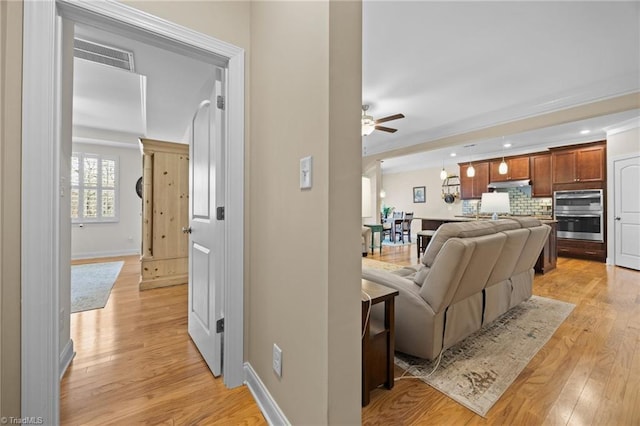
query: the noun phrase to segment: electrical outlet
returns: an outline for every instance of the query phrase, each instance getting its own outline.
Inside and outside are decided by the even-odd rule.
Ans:
[[[282,377],[282,351],[274,342],[273,349],[273,369],[276,374],[278,377]]]

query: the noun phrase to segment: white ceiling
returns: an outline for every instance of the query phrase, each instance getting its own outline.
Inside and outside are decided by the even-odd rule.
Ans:
[[[467,159],[502,155],[503,138],[514,145],[503,154],[508,155],[537,151],[547,147],[603,139],[607,128],[640,116],[639,109],[600,116],[590,120],[465,142],[469,149],[455,144],[429,144],[444,138],[574,106],[640,91],[640,2],[484,2],[385,1],[363,0],[363,103],[370,104],[369,113],[376,118],[402,112],[407,118],[384,123],[399,130],[393,134],[376,131],[363,139],[363,157],[384,159],[384,173],[456,163]],[[92,141],[99,140],[136,143],[139,136],[185,142],[186,131],[202,93],[212,82],[214,65],[94,28],[76,25],[76,36],[134,52],[135,72],[146,77],[146,92],[128,94],[123,87],[114,87],[105,74],[75,68],[76,86],[89,88],[74,100],[74,138]],[[420,144],[421,154],[406,155],[401,151]],[[146,124],[139,114],[140,109],[146,110]],[[146,97],[146,105],[134,104]],[[459,155],[454,158],[448,156],[453,150]],[[579,134],[586,129],[592,132],[587,135]],[[107,72],[123,73],[116,69]]]
[[[76,37],[132,52],[134,56],[135,73],[75,58],[74,73],[74,141],[136,144],[139,137],[178,142],[187,142],[186,135],[192,117],[204,93],[211,93],[215,76],[213,65],[176,53],[88,26],[76,25]]]
[[[365,0],[363,6],[363,103],[372,105],[368,112],[376,118],[402,112],[407,118],[383,124],[399,130],[393,134],[377,131],[363,139],[363,156],[384,159],[385,153],[392,150],[395,157],[403,148],[419,144],[427,151],[431,141],[491,127],[504,123],[640,91],[640,2],[484,2],[398,2]],[[482,156],[502,155],[502,136],[513,145],[504,155],[535,151],[553,146],[604,139],[606,128],[640,116],[639,109],[531,131],[523,134],[505,134],[491,140],[466,141],[464,145],[476,144],[469,148],[454,145],[435,151],[385,160],[383,166],[384,173],[441,164],[443,160],[450,164]],[[448,156],[453,150],[459,154],[455,159]],[[591,131],[587,136],[578,132],[587,129]]]

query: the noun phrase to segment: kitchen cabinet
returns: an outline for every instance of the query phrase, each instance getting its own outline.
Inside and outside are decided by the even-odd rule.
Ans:
[[[530,178],[530,171],[529,156],[524,156],[522,157],[513,157],[504,159],[508,167],[507,173],[503,175],[499,173],[499,167],[502,161],[502,159],[490,161],[489,165],[490,177],[490,182],[497,182],[515,180],[522,180]]]
[[[598,242],[583,240],[579,240],[558,238],[557,243],[558,256],[564,257],[588,259],[602,262],[606,261],[606,242]]]
[[[530,170],[532,185],[532,189],[531,193],[532,197],[552,197],[553,193],[552,182],[552,168],[551,153],[545,154],[538,154],[530,156]]]
[[[487,187],[489,183],[489,162],[481,162],[477,163],[472,163],[475,170],[475,177],[467,177],[467,170],[470,164],[459,164],[460,168],[460,187],[461,199],[480,199],[482,194],[483,193],[488,191]]]
[[[553,184],[566,184],[596,182],[600,183],[605,181],[606,177],[605,174],[606,148],[604,143],[596,143],[581,147],[574,147],[562,149],[552,149],[552,162]]]
[[[140,290],[188,283],[188,235],[182,232],[182,227],[189,227],[188,206],[189,184],[188,168],[189,164],[189,145],[145,139],[140,139],[143,153],[142,240],[141,275],[139,286]]]
[[[547,240],[534,267],[535,271],[543,274],[551,270],[556,268],[558,252],[557,249],[557,222],[545,221],[545,223],[551,227],[551,230]]]

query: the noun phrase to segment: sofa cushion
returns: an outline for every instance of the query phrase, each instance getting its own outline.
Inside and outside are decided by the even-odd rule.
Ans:
[[[491,234],[495,232],[494,225],[489,221],[472,221],[470,222],[457,222],[445,223],[438,228],[432,238],[422,258],[422,263],[426,266],[431,267],[435,259],[445,242],[451,238],[466,238]]]

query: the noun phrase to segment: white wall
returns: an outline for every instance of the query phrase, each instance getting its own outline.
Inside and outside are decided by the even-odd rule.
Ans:
[[[441,168],[435,167],[411,171],[403,173],[383,174],[382,179],[382,186],[387,194],[382,205],[395,207],[395,211],[414,212],[414,218],[451,218],[462,213],[462,202],[458,199],[452,204],[446,204],[442,197],[442,182],[439,176]],[[413,203],[413,187],[425,186],[426,203]],[[413,235],[422,228],[420,220],[413,220],[412,225],[412,241],[416,241]],[[447,168],[449,174],[458,174],[457,166]]]
[[[142,163],[140,151],[136,145],[134,149],[81,143],[74,143],[73,151],[81,151],[98,154],[117,156],[119,161],[119,218],[119,222],[113,223],[84,223],[82,228],[77,224],[72,224],[72,232],[71,251],[73,259],[105,257],[123,255],[139,254],[141,245],[141,200],[135,192],[135,184],[142,174]]]
[[[621,127],[620,129],[608,132],[607,137],[607,241],[607,264],[614,264],[615,246],[615,223],[614,218],[615,214],[614,185],[614,161],[626,157],[636,156],[640,155],[640,118]]]

